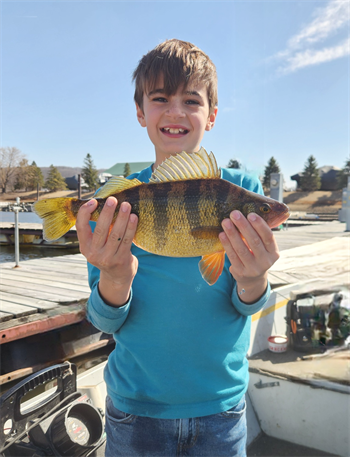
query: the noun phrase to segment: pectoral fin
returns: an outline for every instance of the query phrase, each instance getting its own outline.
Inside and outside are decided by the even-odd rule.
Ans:
[[[213,285],[217,281],[223,270],[225,259],[225,251],[220,251],[213,254],[203,256],[199,263],[199,269],[201,274],[203,278],[209,285]]]

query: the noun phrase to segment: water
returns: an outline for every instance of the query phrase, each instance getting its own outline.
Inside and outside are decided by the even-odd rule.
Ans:
[[[52,257],[80,253],[79,248],[69,248],[39,247],[26,246],[20,245],[20,261],[45,257]],[[13,244],[12,246],[0,246],[0,263],[15,263],[15,248]],[[42,223],[42,219],[33,212],[19,212],[19,223]],[[15,223],[15,212],[8,212],[0,211],[0,222],[6,222]]]

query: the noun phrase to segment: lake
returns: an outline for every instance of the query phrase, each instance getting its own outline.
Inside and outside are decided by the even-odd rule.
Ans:
[[[52,257],[80,253],[79,248],[69,248],[69,249],[49,247],[43,247],[21,246],[20,244],[20,261],[45,257]],[[0,263],[8,263],[12,262],[15,263],[15,250],[14,246],[1,246],[0,251]],[[42,219],[33,212],[19,212],[19,222],[24,223],[42,223]],[[8,222],[15,223],[15,212],[8,212],[0,211],[0,222]]]

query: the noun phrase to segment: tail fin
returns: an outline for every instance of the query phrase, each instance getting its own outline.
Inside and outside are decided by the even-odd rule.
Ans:
[[[81,201],[81,205],[73,204],[80,202],[80,200],[76,198],[50,198],[48,199],[40,200],[34,204],[34,211],[39,217],[43,219],[43,236],[46,241],[55,241],[64,235],[75,225],[78,209],[85,201]]]

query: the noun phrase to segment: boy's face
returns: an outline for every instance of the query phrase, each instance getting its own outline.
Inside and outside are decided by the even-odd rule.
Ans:
[[[180,87],[174,95],[168,96],[164,93],[163,77],[159,79],[155,89],[144,94],[143,99],[143,111],[136,103],[138,121],[142,127],[147,127],[147,131],[150,138],[155,147],[156,157],[156,165],[158,165],[171,155],[184,151],[191,153],[198,151],[205,131],[209,131],[214,125],[217,112],[216,107],[211,114],[209,111],[209,104],[207,90],[204,84],[195,86],[189,83],[185,91]]]

